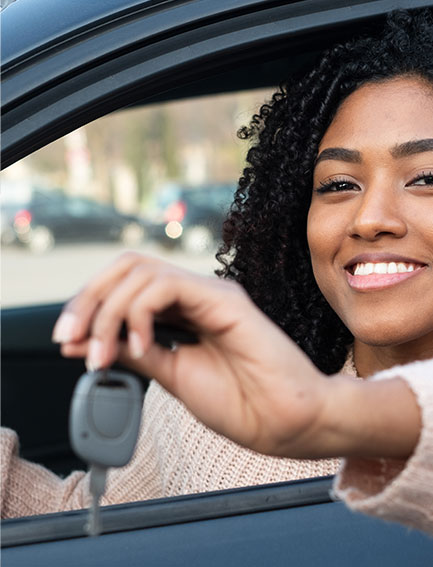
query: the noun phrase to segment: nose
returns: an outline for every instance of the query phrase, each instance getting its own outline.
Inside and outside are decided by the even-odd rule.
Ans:
[[[399,202],[398,195],[391,190],[387,190],[382,187],[375,187],[371,186],[363,190],[356,202],[356,206],[350,223],[348,228],[350,236],[370,241],[374,241],[386,235],[401,239],[407,232],[407,227],[402,209]]]

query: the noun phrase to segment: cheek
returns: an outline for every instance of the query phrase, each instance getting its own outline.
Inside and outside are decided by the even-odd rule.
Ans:
[[[307,223],[307,237],[310,253],[313,272],[317,283],[321,291],[327,300],[331,305],[335,305],[336,281],[337,274],[336,257],[342,240],[341,229],[339,221],[321,207],[316,207],[312,205],[309,211]]]
[[[330,257],[332,257],[332,222],[330,225],[330,220],[328,215],[324,214],[320,207],[316,207],[312,205],[309,210],[307,222],[307,238],[313,269],[316,279],[320,278],[321,271],[325,269]]]

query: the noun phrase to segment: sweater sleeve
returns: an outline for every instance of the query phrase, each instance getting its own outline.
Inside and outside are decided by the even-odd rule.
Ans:
[[[350,458],[343,460],[341,468],[335,480],[334,489],[336,496],[344,500],[353,510],[376,516],[386,520],[395,521],[433,534],[433,360],[429,360],[391,368],[370,378],[374,380],[388,379],[397,377],[404,379],[413,392],[421,411],[422,428],[418,442],[413,453],[407,460],[387,459],[372,459]]]
[[[19,441],[16,433],[9,429],[1,428],[1,518],[8,518],[85,508],[90,504],[89,485],[89,474],[82,471],[76,471],[63,479],[42,466],[25,460],[19,457]],[[149,411],[147,411],[145,402],[139,438],[134,454],[130,462],[124,467],[116,469],[109,469],[107,477],[106,491],[101,501],[101,505],[108,505],[154,498],[162,495],[154,435],[150,426],[158,409],[147,404]]]
[[[37,464],[28,462],[18,456],[18,438],[15,432],[9,429],[1,428],[1,518],[7,518],[54,512],[79,508],[86,506],[87,490],[87,480],[84,472],[75,472],[63,480],[47,469]]]

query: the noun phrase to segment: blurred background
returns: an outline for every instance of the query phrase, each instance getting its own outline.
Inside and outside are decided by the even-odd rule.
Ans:
[[[71,133],[4,170],[2,174],[1,206],[2,278],[2,306],[15,306],[62,301],[72,296],[90,276],[112,261],[124,250],[131,249],[156,256],[201,273],[212,274],[217,265],[215,253],[221,237],[221,228],[243,167],[248,144],[238,139],[236,133],[239,127],[247,123],[263,102],[269,100],[273,90],[257,90],[246,92],[190,99],[123,110],[104,117]]]

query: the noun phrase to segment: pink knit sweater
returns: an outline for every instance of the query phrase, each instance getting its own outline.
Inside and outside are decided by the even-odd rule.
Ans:
[[[425,361],[412,363],[408,365],[395,367],[377,374],[369,379],[380,380],[398,377],[404,379],[415,395],[421,411],[422,428],[419,440],[412,455],[407,460],[385,459],[344,459],[334,484],[334,491],[337,497],[342,499],[354,510],[417,528],[433,534],[433,359]]]
[[[183,404],[168,393],[157,382],[152,382],[145,398],[140,435],[134,456],[128,465],[120,469],[112,469],[108,475],[106,493],[101,503],[106,505],[154,498],[335,474],[340,466],[340,460],[330,459],[313,461],[277,458],[261,455],[241,447],[208,429],[193,417]],[[407,380],[417,396],[423,414],[423,432],[413,456],[406,462],[362,460],[351,460],[344,462],[336,481],[335,492],[353,508],[372,514],[400,521],[433,532],[433,360],[391,370],[377,376],[378,379],[397,375]],[[25,461],[18,456],[18,439],[15,432],[3,428],[1,438],[1,517],[6,518],[82,508],[89,505],[88,476],[85,472],[74,472],[64,480],[41,466]],[[345,372],[354,375],[354,369],[349,360],[344,367]]]

